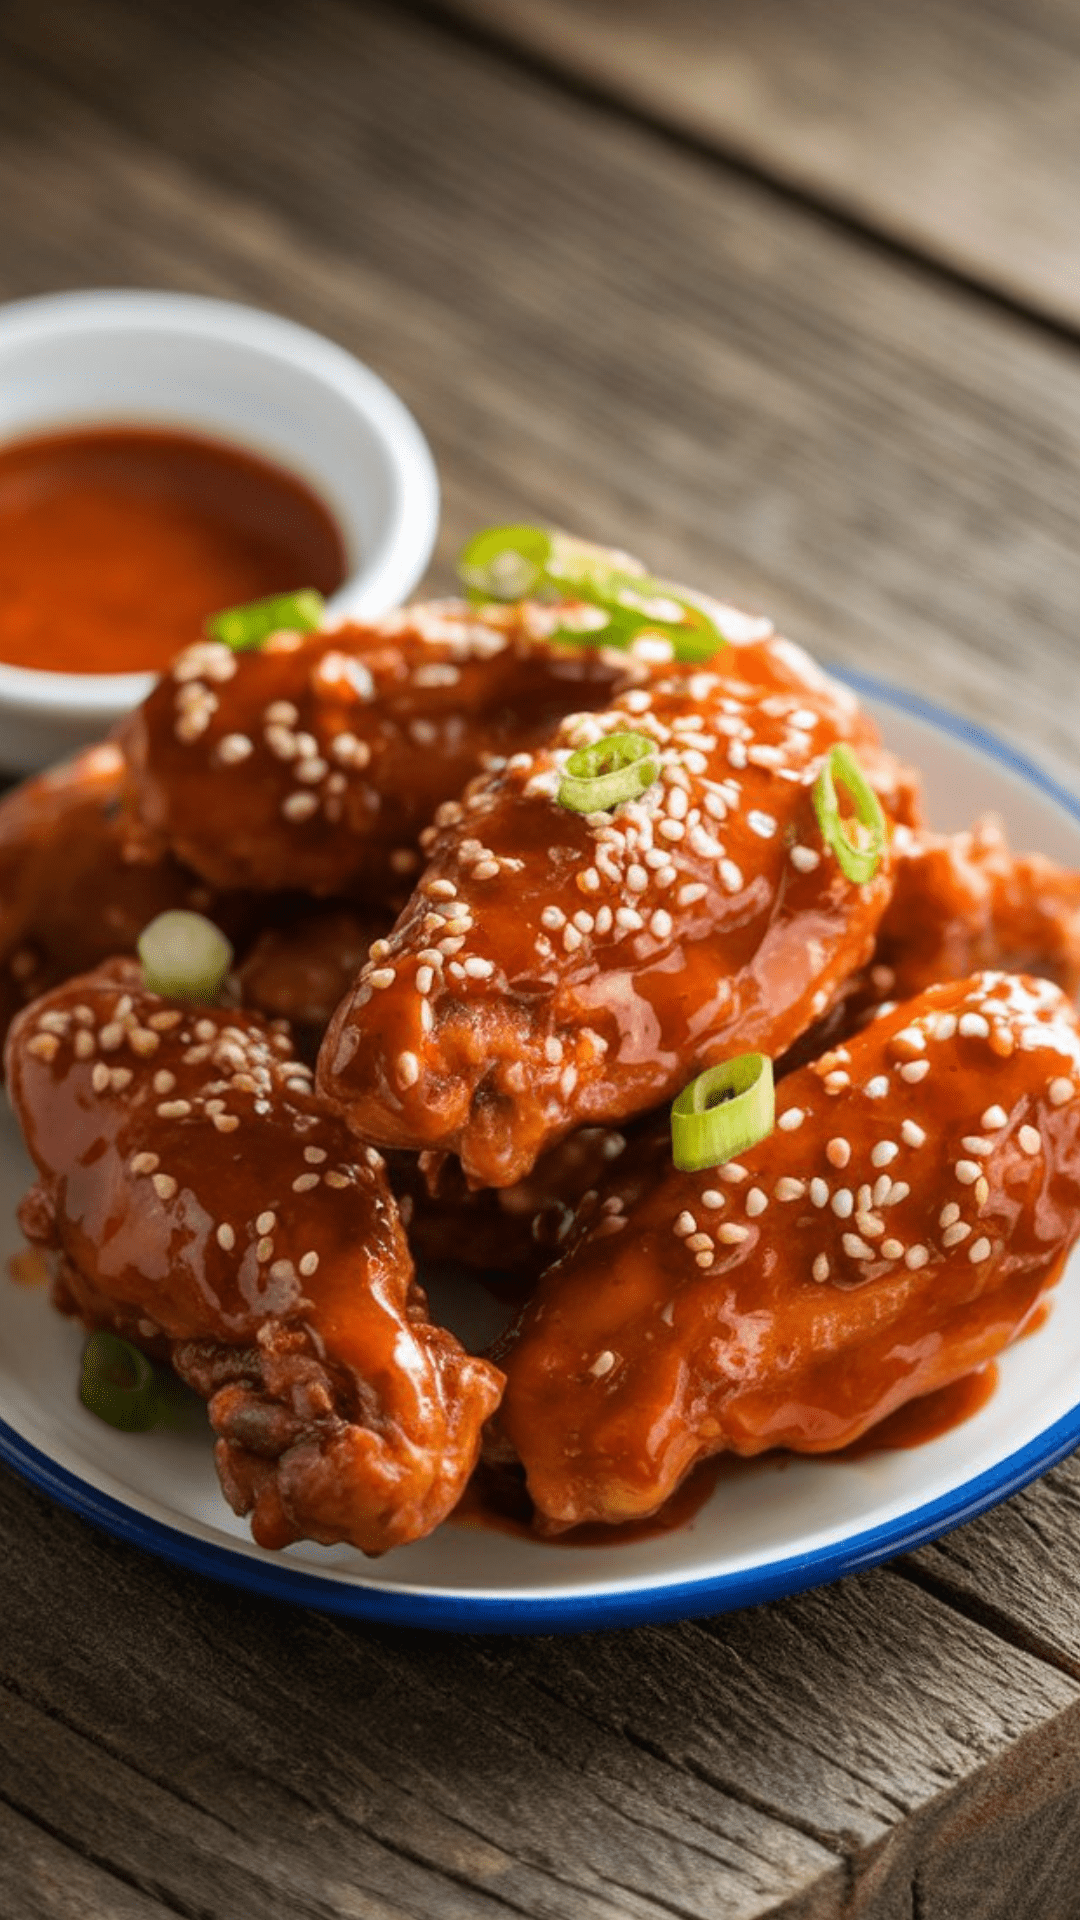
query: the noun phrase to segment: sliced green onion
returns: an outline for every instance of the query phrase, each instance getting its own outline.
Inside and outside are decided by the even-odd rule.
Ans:
[[[139,937],[137,948],[147,988],[154,993],[183,1000],[211,1002],[216,998],[227,975],[233,959],[233,947],[220,929],[202,915],[187,910],[173,909],[162,913],[150,922]]]
[[[747,1053],[705,1071],[680,1092],[671,1109],[672,1150],[675,1167],[682,1171],[698,1171],[725,1163],[773,1133],[775,1112],[773,1072],[771,1058],[759,1053]]]
[[[713,619],[708,600],[650,576],[641,562],[628,554],[582,541],[560,531],[519,525],[486,529],[474,536],[459,556],[458,572],[474,601],[511,601],[529,596],[552,600],[580,601],[606,617],[577,627],[571,620],[556,628],[553,639],[578,644],[627,649],[640,634],[655,633],[670,639],[676,660],[705,661],[728,642]]]
[[[855,884],[865,884],[873,878],[887,842],[887,823],[878,798],[866,778],[855,755],[847,745],[839,744],[833,746],[814,786],[813,795],[815,810],[823,839],[833,850],[844,875]],[[851,797],[856,819],[868,837],[854,841],[841,818],[836,788],[838,782]]]
[[[659,772],[656,743],[642,733],[621,731],[573,752],[565,764],[556,798],[561,806],[583,813],[597,813],[611,810],[623,802],[633,799],[655,781]]]
[[[166,1411],[161,1385],[152,1363],[135,1347],[111,1331],[99,1330],[90,1335],[83,1352],[79,1399],[89,1411],[113,1427],[125,1432],[143,1432],[163,1423]]]
[[[257,650],[272,633],[283,631],[306,633],[315,631],[321,626],[325,609],[324,595],[314,589],[303,589],[287,594],[273,596],[216,612],[206,619],[205,628],[207,635],[237,651]]]

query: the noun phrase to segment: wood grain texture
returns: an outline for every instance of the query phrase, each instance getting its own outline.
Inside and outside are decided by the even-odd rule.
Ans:
[[[1061,1803],[1080,1786],[1080,1685],[888,1573],[872,1574],[829,1592],[703,1624],[561,1640],[509,1641],[376,1631],[259,1601],[164,1566],[98,1535],[0,1472],[0,1522],[8,1548],[0,1567],[0,1674],[6,1739],[0,1744],[0,1802],[49,1832],[86,1873],[88,1862],[167,1911],[230,1920],[249,1913],[312,1920],[408,1914],[436,1920],[522,1914],[553,1920],[714,1920],[715,1914],[824,1920],[844,1909],[870,1920],[909,1920],[912,1879],[934,1864],[948,1890],[965,1851],[994,1861],[995,1915],[1021,1914],[1024,1884],[1038,1871],[1050,1906],[1077,1871],[1073,1822],[1059,1833]],[[45,1899],[18,1920],[54,1912]],[[946,1904],[921,1910],[944,1920]]]
[[[674,149],[407,12],[330,0],[270,4],[12,0],[0,26],[2,296],[89,282],[172,285],[273,305],[326,330],[369,359],[405,394],[434,440],[447,496],[438,581],[458,540],[483,520],[542,514],[635,546],[675,573],[767,607],[825,656],[855,658],[999,726],[1074,782],[1080,362],[1068,348],[711,162]],[[16,1920],[95,1914],[449,1920],[523,1913],[558,1920],[839,1920],[1072,1920],[1080,1861],[1080,1645],[1066,1644],[1080,1516],[1072,1467],[896,1572],[727,1620],[578,1641],[454,1641],[367,1630],[247,1599],[114,1546],[0,1473],[1,1838]]]
[[[666,0],[661,12],[652,0],[445,0],[448,11],[595,87],[644,116],[736,158],[826,206],[1073,330],[1080,328],[1080,116],[1080,16],[1070,0],[906,0],[902,7],[867,6],[858,0]]]
[[[663,569],[768,609],[821,657],[868,663],[1031,746],[1066,783],[1076,784],[1074,712],[1080,677],[1076,640],[1080,577],[1074,506],[1080,469],[1080,359],[1065,346],[866,247],[753,184],[663,145],[403,13],[331,0],[222,9],[155,0],[134,12],[121,0],[12,0],[7,30],[18,52],[0,149],[8,210],[2,281],[8,291],[76,279],[156,280],[239,292],[313,321],[372,359],[405,393],[433,438],[446,481],[443,559],[478,520],[552,516],[641,551]],[[63,90],[34,94],[34,74]]]

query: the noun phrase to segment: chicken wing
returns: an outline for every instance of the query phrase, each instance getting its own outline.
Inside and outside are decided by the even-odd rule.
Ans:
[[[442,803],[452,801],[483,764],[542,738],[567,710],[606,705],[613,688],[635,677],[630,659],[543,641],[557,622],[558,608],[523,606],[473,609],[455,601],[408,609],[369,626],[348,626],[308,636],[278,634],[257,651],[235,653],[217,642],[201,642],[183,652],[122,731],[131,770],[132,833],[137,844],[167,848],[214,885],[344,896],[378,903],[406,892],[418,868],[417,837]]]
[[[476,1460],[482,1424],[497,1403],[502,1376],[429,1321],[379,1153],[360,1147],[311,1092],[311,1071],[294,1058],[287,1028],[235,1010],[169,1002],[145,989],[137,963],[119,959],[66,984],[18,1015],[8,1039],[7,1064],[13,1104],[40,1176],[20,1214],[27,1235],[60,1255],[57,1298],[90,1326],[106,1325],[171,1360],[181,1377],[208,1398],[222,1489],[262,1546],[281,1547],[294,1540],[347,1541],[372,1555],[428,1533],[456,1503]]]
[[[513,754],[504,767],[476,779],[433,840],[430,865],[381,954],[367,965],[331,1024],[319,1058],[319,1084],[360,1136],[393,1147],[455,1151],[471,1185],[509,1186],[527,1175],[541,1154],[577,1126],[617,1124],[666,1100],[700,1067],[744,1047],[779,1053],[824,1012],[847,977],[867,960],[892,885],[888,850],[869,884],[849,882],[818,829],[811,788],[833,743],[854,739],[872,755],[876,736],[850,695],[814,671],[809,683],[778,692],[752,681],[768,644],[721,653],[708,670],[675,670],[620,695],[604,713],[566,718],[545,747]],[[603,814],[583,815],[557,803],[560,772],[570,750],[629,729],[656,742],[660,775],[639,797]]]
[[[937,986],[878,1020],[844,1047],[788,1077],[778,1089],[776,1130],[736,1162],[696,1175],[669,1170],[636,1205],[609,1208],[546,1276],[497,1356],[508,1378],[497,1430],[524,1464],[536,1512],[555,1531],[588,1520],[619,1522],[655,1511],[698,1460],[722,1450],[747,1455],[777,1446],[814,1453],[842,1447],[906,1401],[951,1383],[989,1360],[1013,1338],[1080,1231],[1080,1032],[1075,1014],[1055,985],[1032,978],[986,972],[965,982]]]

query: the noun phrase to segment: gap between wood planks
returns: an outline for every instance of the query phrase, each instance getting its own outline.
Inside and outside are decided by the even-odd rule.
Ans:
[[[941,283],[981,296],[1005,313],[1025,319],[1048,334],[1075,344],[1080,338],[1080,322],[1069,294],[1053,282],[1066,277],[1055,259],[1055,272],[1016,274],[1020,291],[1010,289],[1007,261],[1014,235],[1006,219],[996,241],[997,259],[978,248],[963,245],[958,232],[942,233],[903,206],[895,175],[902,171],[903,156],[891,155],[892,194],[861,207],[860,181],[844,177],[836,164],[815,165],[799,138],[756,153],[733,117],[709,111],[703,87],[688,99],[673,100],[661,89],[646,99],[635,63],[603,58],[604,37],[619,33],[618,13],[601,31],[579,20],[577,37],[564,20],[575,0],[560,0],[548,20],[538,25],[535,4],[501,6],[501,0],[398,0],[402,9],[557,86],[583,102],[646,128],[673,145],[725,167],[903,263],[922,268]],[[1054,151],[1026,157],[1056,162],[1067,176],[1071,155]],[[1036,192],[1041,184],[1037,165],[1025,187]],[[782,12],[773,25],[777,35],[786,31]],[[725,27],[717,9],[714,32],[721,36]],[[986,228],[987,209],[980,207],[979,227]],[[709,0],[700,0],[707,20]]]

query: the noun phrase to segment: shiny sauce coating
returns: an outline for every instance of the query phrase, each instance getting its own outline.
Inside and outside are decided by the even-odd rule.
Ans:
[[[103,673],[159,669],[201,631],[205,616],[221,608],[306,585],[331,593],[346,576],[346,556],[339,531],[322,501],[294,475],[238,448],[187,433],[135,427],[96,427],[16,441],[0,449],[0,659],[11,664],[60,672]]]

